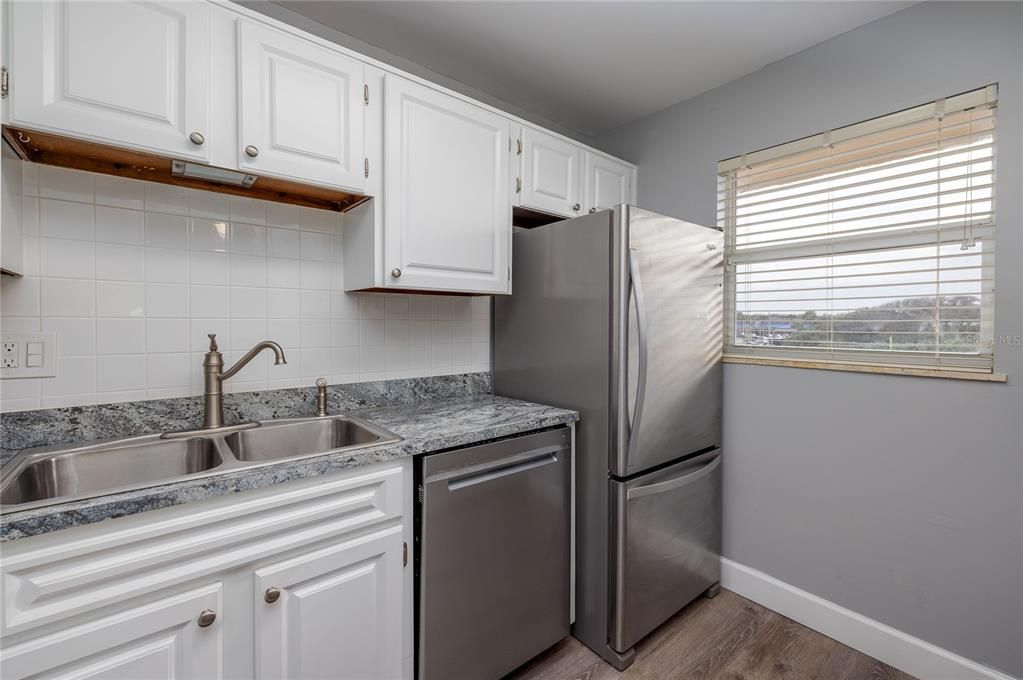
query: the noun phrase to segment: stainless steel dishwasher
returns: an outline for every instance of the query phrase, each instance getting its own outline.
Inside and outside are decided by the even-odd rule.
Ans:
[[[429,456],[417,460],[418,493],[416,551],[418,582],[417,631],[417,664],[419,680],[487,680],[501,677],[569,634],[570,620],[571,505],[571,429],[562,428]]]

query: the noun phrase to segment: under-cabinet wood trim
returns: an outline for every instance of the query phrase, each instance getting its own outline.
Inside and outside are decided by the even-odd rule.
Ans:
[[[961,369],[939,369],[907,365],[864,364],[860,363],[784,359],[769,357],[758,357],[739,355],[723,355],[722,363],[742,364],[852,372],[966,380],[999,383],[1007,382],[1007,374]]]
[[[200,179],[173,175],[171,171],[172,158],[142,151],[115,147],[56,134],[29,130],[4,125],[3,136],[23,159],[27,161],[144,181],[148,181],[319,209],[344,212],[366,201],[371,197],[353,193],[276,178],[249,171],[232,170],[256,175],[258,179],[249,189]],[[198,165],[204,163],[188,160]]]

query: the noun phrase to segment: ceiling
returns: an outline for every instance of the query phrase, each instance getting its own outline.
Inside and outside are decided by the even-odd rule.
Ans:
[[[273,0],[278,5],[584,135],[593,136],[709,90],[856,27],[898,11],[914,3],[885,1],[747,2],[502,2]]]

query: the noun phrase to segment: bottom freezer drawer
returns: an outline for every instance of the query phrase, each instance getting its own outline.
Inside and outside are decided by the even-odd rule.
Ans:
[[[611,481],[611,493],[614,512],[612,556],[612,606],[610,644],[617,652],[626,652],[641,639],[720,579],[721,508],[721,452],[717,449],[627,482]]]

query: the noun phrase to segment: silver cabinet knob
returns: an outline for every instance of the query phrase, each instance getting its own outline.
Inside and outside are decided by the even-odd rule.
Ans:
[[[572,207],[572,210],[576,212],[578,212],[579,211],[581,207],[579,203],[575,203]]]
[[[264,596],[265,603],[272,604],[278,601],[282,592],[278,588],[274,587],[270,587],[265,591]]]
[[[391,272],[391,276],[394,278],[400,278],[400,277],[402,273],[400,268],[393,268]]]
[[[590,214],[597,212],[597,208],[596,207],[592,207],[589,209],[589,213],[592,213]]]
[[[190,141],[195,145],[200,146],[205,143],[205,139],[204,135],[197,131],[193,131],[189,136]]]
[[[197,621],[197,625],[202,628],[210,627],[215,622],[217,615],[215,611],[211,609],[205,609],[199,614]]]
[[[259,154],[259,149],[253,145],[249,145],[244,148],[246,154],[251,157],[256,158]]]

